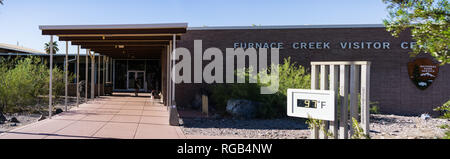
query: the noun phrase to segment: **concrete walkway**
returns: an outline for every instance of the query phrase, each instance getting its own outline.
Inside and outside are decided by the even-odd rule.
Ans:
[[[148,97],[112,96],[104,96],[86,104],[81,104],[78,108],[74,108],[66,112],[53,116],[52,119],[48,119],[28,125],[0,134],[0,139],[86,139],[109,138],[132,139],[187,139],[179,127],[169,125],[169,113],[163,105],[158,102],[160,100],[153,100]],[[199,136],[192,136],[192,138],[204,138]]]

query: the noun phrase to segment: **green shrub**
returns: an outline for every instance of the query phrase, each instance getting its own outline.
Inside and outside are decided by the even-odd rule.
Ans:
[[[358,120],[357,120],[353,117],[351,118],[352,122],[352,126],[354,131],[354,134],[350,137],[353,139],[371,139],[370,136],[369,136],[365,134],[363,129],[360,126],[358,122]]]
[[[439,111],[441,114],[442,115],[441,118],[450,119],[450,100],[448,101],[441,106],[434,109],[434,111]]]
[[[380,111],[378,106],[378,102],[370,102],[370,111],[369,109],[370,114],[380,114]]]
[[[248,68],[242,73],[235,73],[239,77],[245,77],[245,83],[221,84],[215,84],[210,87],[211,93],[211,100],[215,103],[217,110],[221,113],[225,113],[226,104],[229,99],[245,99],[255,101],[260,103],[257,116],[261,118],[268,118],[286,116],[286,96],[288,88],[306,89],[310,89],[310,74],[308,74],[303,66],[298,66],[289,59],[284,59],[284,63],[277,65],[273,65],[270,67],[276,67],[275,69],[279,71],[279,84],[278,91],[273,94],[260,94],[260,87],[269,85],[262,82],[268,77],[263,75],[263,71],[259,72],[259,77],[261,78],[254,77],[249,73],[252,68]],[[258,79],[258,83],[249,83],[250,78]]]
[[[434,111],[438,111],[440,112],[442,116],[439,118],[450,119],[450,100],[448,101],[441,106],[434,109]],[[447,130],[444,137],[441,139],[450,139],[450,130]],[[441,125],[440,128],[443,129],[448,129],[450,127],[447,123],[447,125]]]

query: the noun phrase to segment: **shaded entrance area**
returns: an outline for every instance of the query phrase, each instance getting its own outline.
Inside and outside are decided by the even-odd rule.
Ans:
[[[42,35],[50,35],[50,79],[52,81],[53,53],[53,37],[57,36],[59,41],[66,41],[66,54],[65,65],[68,66],[68,52],[69,42],[73,45],[77,45],[76,83],[77,101],[77,106],[79,105],[80,91],[80,81],[84,80],[84,97],[88,102],[88,93],[91,99],[105,95],[105,84],[112,85],[114,91],[131,91],[137,89],[146,92],[153,92],[153,95],[161,93],[162,99],[162,103],[176,110],[175,99],[175,83],[171,80],[175,73],[171,71],[175,64],[175,60],[171,60],[175,55],[176,41],[180,39],[182,34],[186,33],[187,27],[187,23],[166,23],[162,24],[131,24],[109,25],[52,25],[38,26],[42,31]],[[85,79],[80,79],[80,67],[79,60],[80,49],[86,49],[85,64]],[[52,82],[49,81],[49,118],[53,110],[52,100],[53,96]],[[68,82],[67,79],[68,74],[67,67],[65,67],[65,80],[66,86],[65,90],[66,106],[67,111]]]
[[[48,119],[38,122],[0,134],[0,139],[11,139],[15,138],[24,139],[95,139],[109,138],[132,139],[184,139],[186,138],[179,127],[170,126],[168,122],[169,113],[165,107],[157,101],[149,99],[150,94],[142,94],[142,97],[132,97],[130,93],[117,93],[117,96],[107,96],[97,99],[89,104],[82,104],[78,107],[54,116],[52,119]]]

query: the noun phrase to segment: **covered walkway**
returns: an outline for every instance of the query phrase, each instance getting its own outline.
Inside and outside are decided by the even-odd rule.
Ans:
[[[166,106],[161,105],[159,99],[153,100],[148,97],[114,96],[105,96],[86,104],[82,104],[66,112],[54,116],[50,119],[47,119],[28,125],[0,134],[0,139],[102,139],[107,138],[130,139],[186,139],[179,126],[169,126],[169,113]]]

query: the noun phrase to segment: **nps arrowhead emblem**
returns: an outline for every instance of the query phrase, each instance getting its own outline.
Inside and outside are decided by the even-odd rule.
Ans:
[[[424,90],[430,86],[433,82],[437,76],[439,71],[439,64],[434,64],[430,59],[426,58],[418,58],[413,61],[408,63],[408,72],[409,76],[412,81],[419,89]]]

